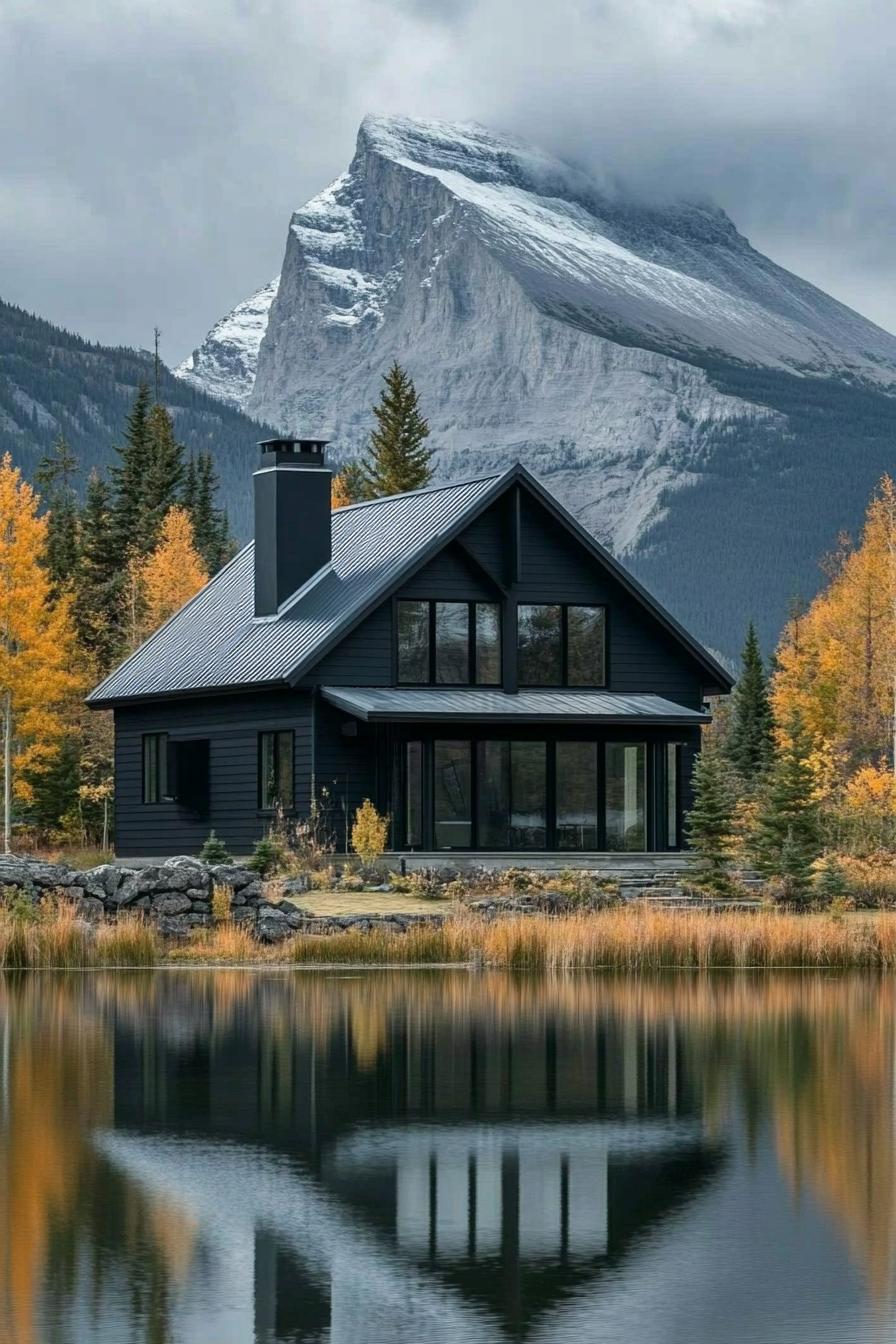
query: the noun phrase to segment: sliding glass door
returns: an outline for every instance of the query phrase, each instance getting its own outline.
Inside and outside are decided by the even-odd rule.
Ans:
[[[481,849],[544,849],[547,843],[547,742],[480,741],[477,745],[477,844]]]
[[[642,743],[607,743],[605,749],[605,844],[608,851],[643,851],[646,847],[647,822],[646,813],[646,745]]]
[[[471,746],[470,741],[438,740],[434,742],[434,769],[433,792],[434,814],[434,841],[436,849],[451,848],[468,848],[472,846],[472,791]]]
[[[556,747],[556,845],[558,849],[577,850],[596,850],[598,846],[598,749],[597,742],[557,742]]]

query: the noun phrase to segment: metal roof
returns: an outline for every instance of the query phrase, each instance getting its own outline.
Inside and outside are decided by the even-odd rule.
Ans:
[[[307,662],[316,661],[345,629],[420,560],[422,554],[437,545],[502,478],[496,475],[446,486],[438,486],[336,510],[332,516],[332,560],[283,606],[275,619],[254,618],[254,546],[250,543],[201,591],[93,691],[88,700],[93,706],[133,698],[282,683],[299,678]]]
[[[624,695],[584,690],[526,690],[512,695],[496,689],[325,687],[320,692],[332,704],[365,721],[397,721],[463,719],[469,721],[516,722],[534,719],[542,721],[620,723],[638,722],[669,725],[690,725],[710,722],[709,715],[651,694]]]
[[[530,473],[518,463],[504,472],[447,485],[438,485],[336,510],[332,513],[332,559],[284,604],[275,617],[254,618],[254,547],[251,542],[195,596],[100,684],[87,699],[94,708],[129,700],[294,684],[407,576],[428,560],[515,480],[524,483],[610,572],[684,645],[721,689],[731,689],[731,676],[559,503]]]

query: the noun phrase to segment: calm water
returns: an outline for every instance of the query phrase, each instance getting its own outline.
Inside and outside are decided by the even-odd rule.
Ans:
[[[896,980],[802,976],[524,979],[453,972],[335,974],[178,971],[0,978],[0,1341],[4,1344],[134,1344],[145,1341],[191,1344],[378,1344],[631,1341],[635,1344],[875,1344],[896,1338]]]

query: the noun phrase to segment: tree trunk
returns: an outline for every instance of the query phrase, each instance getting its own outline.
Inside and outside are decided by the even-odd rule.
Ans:
[[[4,819],[4,852],[8,855],[11,851],[12,810],[12,704],[11,691],[6,691],[4,699],[3,709],[4,765],[3,807]]]

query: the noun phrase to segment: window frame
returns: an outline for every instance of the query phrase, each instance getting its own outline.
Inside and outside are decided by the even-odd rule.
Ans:
[[[516,604],[516,659],[519,688],[533,689],[568,688],[576,690],[603,690],[609,687],[609,612],[607,603],[574,601],[568,602],[546,601],[521,601]],[[561,678],[559,682],[526,682],[520,674],[521,659],[520,652],[520,628],[519,611],[521,607],[560,607],[560,666]],[[603,639],[602,680],[588,683],[581,682],[569,683],[569,614],[570,609],[600,610],[603,614]]]
[[[163,731],[141,734],[141,799],[143,805],[155,805],[173,801],[168,791],[168,764],[169,734]],[[155,744],[155,761],[151,767],[148,761],[148,749],[151,743]],[[148,790],[149,774],[150,768],[154,776],[154,788]],[[150,792],[156,795],[150,797]]]
[[[295,813],[295,730],[291,728],[272,728],[257,731],[257,808],[260,813],[271,815],[280,807],[285,814]],[[289,736],[290,742],[289,750],[291,767],[290,773],[292,797],[288,804],[283,804],[279,799],[267,804],[264,800],[264,774],[263,765],[264,747],[263,742],[266,737],[274,737],[274,777],[279,779],[281,770],[280,749],[280,738]]]
[[[439,687],[445,689],[480,688],[501,689],[504,684],[504,648],[503,637],[505,616],[504,605],[500,600],[441,596],[437,598],[395,598],[393,626],[394,672],[394,685],[405,687]],[[438,605],[457,605],[467,607],[467,679],[463,681],[438,681],[437,630],[436,611]],[[424,681],[402,680],[400,674],[399,617],[401,603],[428,604],[428,679]],[[478,607],[493,607],[497,613],[497,636],[498,678],[493,681],[477,681],[477,628],[476,613]]]

